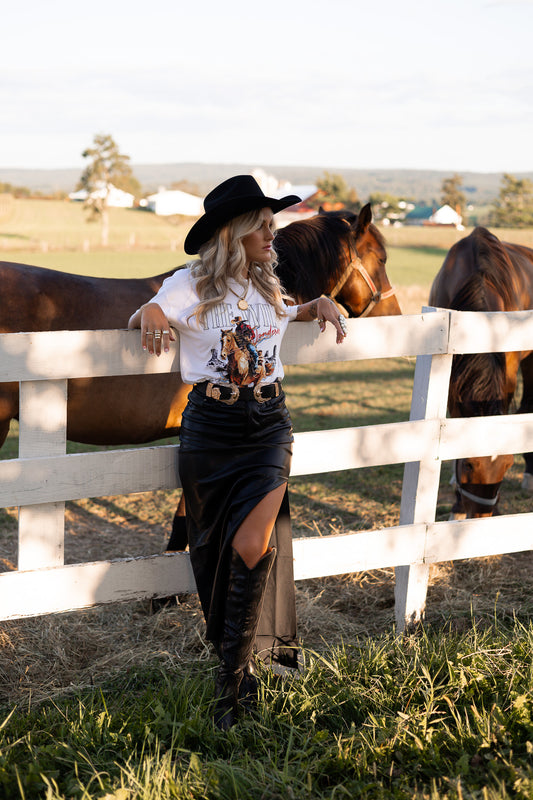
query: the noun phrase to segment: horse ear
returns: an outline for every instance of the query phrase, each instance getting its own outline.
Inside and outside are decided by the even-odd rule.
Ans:
[[[326,212],[324,210],[323,206],[321,205],[318,210],[318,214],[320,215],[324,215]]]
[[[372,221],[372,213],[371,204],[367,203],[366,205],[362,207],[359,213],[357,220],[356,232],[359,236],[365,233]]]

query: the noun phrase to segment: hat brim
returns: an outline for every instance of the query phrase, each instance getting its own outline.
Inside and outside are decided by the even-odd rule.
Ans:
[[[211,211],[204,214],[192,227],[187,235],[184,244],[185,252],[189,255],[194,255],[198,253],[200,247],[210,239],[220,227],[236,217],[248,212],[267,207],[275,214],[284,209],[301,202],[301,198],[295,195],[289,195],[279,199],[255,196],[241,197],[229,200]]]

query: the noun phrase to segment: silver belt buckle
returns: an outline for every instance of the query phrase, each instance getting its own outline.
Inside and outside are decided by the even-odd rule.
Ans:
[[[227,399],[222,399],[220,388],[209,381],[206,387],[206,396],[228,405],[233,405],[239,397],[239,388],[235,384],[231,384],[226,388],[230,388],[231,396]]]

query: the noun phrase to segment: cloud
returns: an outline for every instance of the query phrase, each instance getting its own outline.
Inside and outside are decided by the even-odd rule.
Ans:
[[[136,163],[188,160],[433,168],[483,169],[487,171],[528,169],[531,161],[533,74],[530,64],[530,0],[449,0],[445,14],[417,0],[361,5],[350,0],[272,2],[267,9],[239,0],[220,5],[212,0],[183,9],[164,0],[148,15],[145,4],[131,0],[127,15],[117,0],[98,0],[82,21],[66,0],[52,0],[37,10],[30,30],[25,23],[23,6],[10,9],[12,37],[6,37],[0,55],[0,99],[3,121],[0,131],[0,166],[75,166],[96,132],[110,132]],[[16,32],[25,31],[24,63]],[[105,8],[107,27],[96,24]]]

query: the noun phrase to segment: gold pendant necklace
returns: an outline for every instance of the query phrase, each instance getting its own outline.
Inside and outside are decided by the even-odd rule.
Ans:
[[[247,294],[249,287],[249,280],[243,295],[239,295],[230,287],[228,287],[230,290],[238,299],[237,305],[240,310],[244,311],[248,309],[248,304],[245,298]]]

